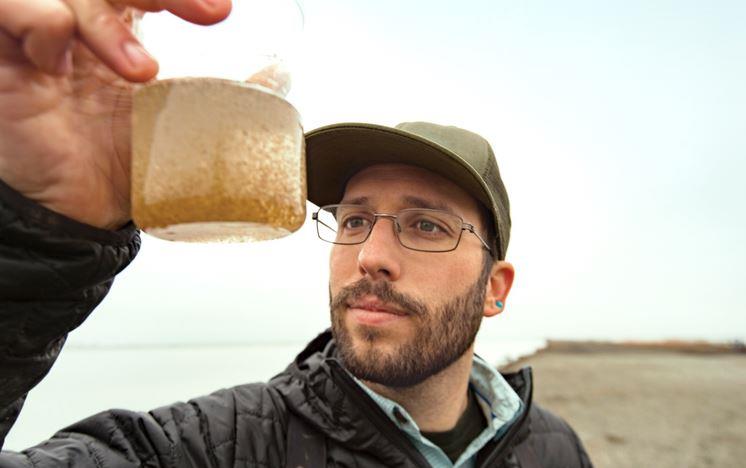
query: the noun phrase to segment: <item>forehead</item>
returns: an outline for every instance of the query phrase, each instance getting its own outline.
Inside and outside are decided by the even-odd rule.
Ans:
[[[347,183],[343,199],[344,203],[354,199],[365,197],[369,204],[396,203],[402,208],[415,204],[411,200],[424,200],[430,203],[435,207],[445,207],[462,215],[471,215],[477,212],[477,201],[465,191],[454,183],[440,175],[423,168],[402,164],[381,164],[368,167],[355,174]]]

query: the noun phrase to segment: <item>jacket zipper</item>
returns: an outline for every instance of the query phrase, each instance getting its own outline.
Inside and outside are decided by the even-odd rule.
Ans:
[[[377,405],[370,398],[350,377],[341,367],[337,361],[333,359],[328,359],[330,366],[334,371],[333,376],[345,393],[360,406],[376,428],[396,446],[412,461],[418,466],[425,468],[431,468],[431,466],[420,452],[415,448],[398,427],[396,427]]]
[[[533,388],[530,383],[532,378],[530,369],[523,368],[521,372],[525,381],[529,382],[527,394],[525,398],[521,398],[525,404],[523,412],[519,418],[508,430],[500,440],[491,454],[489,454],[479,468],[486,468],[497,459],[502,458],[506,455],[507,450],[512,447],[512,443],[527,420],[531,408]]]

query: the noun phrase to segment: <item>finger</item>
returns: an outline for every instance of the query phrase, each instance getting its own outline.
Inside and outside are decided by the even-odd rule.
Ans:
[[[230,13],[232,4],[231,0],[110,0],[110,4],[133,7],[145,11],[153,12],[166,10],[190,22],[203,25],[213,24],[222,20]]]
[[[28,60],[44,71],[54,74],[59,74],[69,71],[71,60],[71,54],[70,49],[75,31],[76,23],[73,11],[65,4],[58,0],[0,0],[0,29],[20,42],[23,53]],[[15,55],[17,51],[8,49],[18,48],[18,44],[10,45],[4,40],[0,45],[0,55],[7,57]]]
[[[78,34],[92,52],[103,62],[118,74],[128,80],[136,82],[143,82],[153,78],[157,74],[158,64],[145,50],[137,40],[131,30],[122,19],[121,14],[110,4],[102,0],[66,0],[77,18]]]

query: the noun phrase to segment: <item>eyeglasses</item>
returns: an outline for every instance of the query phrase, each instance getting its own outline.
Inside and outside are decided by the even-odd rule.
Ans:
[[[401,245],[412,250],[426,252],[448,252],[457,248],[464,230],[468,231],[476,236],[487,250],[492,251],[485,241],[475,230],[473,225],[465,222],[459,216],[445,211],[433,209],[404,209],[395,214],[376,213],[366,206],[349,204],[324,205],[311,216],[315,220],[319,238],[324,241],[340,245],[350,245],[361,244],[367,240],[376,222],[381,218],[392,219],[395,234]]]

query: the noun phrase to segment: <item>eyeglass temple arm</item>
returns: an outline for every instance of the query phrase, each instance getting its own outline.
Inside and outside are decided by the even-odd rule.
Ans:
[[[337,232],[335,228],[333,228],[325,223],[318,217],[318,213],[312,213],[312,219],[323,225],[334,232]]]
[[[490,247],[485,241],[476,231],[473,225],[467,223],[464,223],[461,229],[465,229],[469,231],[475,235],[490,253],[492,249]]]

